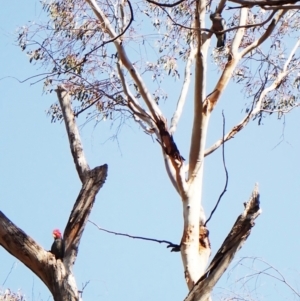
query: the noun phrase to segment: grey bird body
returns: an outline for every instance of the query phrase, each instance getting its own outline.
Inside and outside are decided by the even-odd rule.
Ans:
[[[56,259],[58,259],[63,260],[65,253],[65,244],[61,234],[59,230],[57,229],[56,228],[53,232],[54,241],[51,248],[51,253],[54,254]]]
[[[217,48],[225,47],[226,33],[225,33],[220,34],[216,33],[224,30],[226,30],[226,25],[225,21],[222,17],[220,13],[214,12],[216,13],[211,14],[210,17],[210,18],[212,22],[212,28],[215,32],[215,33],[217,40]]]
[[[60,259],[62,260],[64,258],[65,246],[64,242],[62,238],[56,238],[52,245],[51,249],[51,253],[54,254],[56,259]]]

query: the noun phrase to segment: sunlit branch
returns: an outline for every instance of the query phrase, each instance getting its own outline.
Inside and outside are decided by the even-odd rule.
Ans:
[[[127,104],[129,108],[132,112],[134,116],[135,121],[136,121],[141,125],[142,125],[143,129],[150,133],[150,129],[153,133],[154,131],[158,139],[159,137],[158,131],[152,117],[151,118],[150,113],[145,111],[140,105],[138,101],[133,95],[130,91],[129,87],[128,86],[121,66],[121,62],[118,62],[117,65],[118,74],[122,84],[124,92],[127,97]],[[141,120],[147,124],[148,124],[150,128],[145,127],[140,120]]]
[[[126,15],[124,10],[125,2],[124,0],[120,0],[120,5],[119,3],[120,8],[121,20],[122,25],[121,23],[121,31],[125,32],[124,31],[125,25],[127,21]],[[132,18],[133,16],[133,12],[131,16]]]
[[[224,138],[220,139],[213,145],[205,151],[205,156],[209,155],[217,149],[222,145],[223,141],[225,142],[231,139],[240,131],[247,125],[251,118],[258,114],[259,112],[264,111],[268,112],[268,111],[261,108],[261,105],[264,98],[268,93],[276,89],[284,79],[291,71],[288,66],[292,59],[296,51],[300,45],[300,38],[294,46],[285,63],[282,71],[278,74],[276,78],[271,85],[263,90],[260,95],[254,107],[249,113],[239,124],[235,126],[226,134]],[[276,110],[270,110],[269,112],[276,112]],[[292,109],[298,106],[298,105],[291,108]]]
[[[191,67],[192,63],[194,60],[196,52],[196,48],[192,46],[192,42],[190,45],[190,53],[186,63],[184,78],[184,80],[179,98],[177,103],[177,107],[171,120],[170,133],[173,134],[176,130],[178,122],[181,116],[182,112],[186,99],[187,95],[190,85]]]
[[[221,95],[226,88],[231,78],[233,71],[237,65],[241,57],[238,52],[238,48],[242,40],[244,34],[244,30],[243,25],[245,25],[247,20],[247,14],[248,8],[243,8],[240,12],[240,17],[239,26],[241,26],[237,31],[232,43],[231,48],[231,54],[229,57],[222,74],[214,89],[212,93],[207,96],[205,101],[207,105],[211,105],[210,106],[209,110],[212,111],[216,105],[219,100]]]
[[[188,180],[192,181],[199,171],[202,165],[203,161],[203,155],[202,150],[205,144],[206,129],[207,123],[205,127],[202,122],[206,123],[207,118],[207,114],[203,112],[203,106],[204,96],[206,92],[206,70],[207,68],[206,57],[208,46],[208,41],[205,41],[203,46],[202,41],[203,34],[201,32],[197,32],[195,36],[196,38],[195,70],[194,100],[193,124],[192,128],[191,143],[189,157],[189,165]],[[205,27],[205,12],[202,7],[204,2],[197,1],[195,9],[195,27],[201,28],[203,24]]]
[[[176,179],[176,170],[172,163],[171,158],[167,155],[164,152],[162,148],[164,160],[166,170],[170,180],[172,184],[180,196],[180,192]]]
[[[281,18],[287,11],[285,10],[279,10],[278,9],[277,14],[270,24],[269,25],[267,29],[263,35],[252,43],[252,44],[248,46],[244,49],[241,51],[240,55],[243,57],[257,47],[263,43],[271,34],[275,28]]]
[[[53,266],[53,263],[55,259],[51,253],[46,251],[38,243],[19,228],[0,211],[0,246],[6,250],[12,255],[19,260],[36,274],[48,287],[50,290],[50,276],[44,271],[50,272]]]
[[[207,156],[214,152],[216,150],[223,144],[227,141],[231,139],[240,131],[247,125],[251,118],[251,111],[242,121],[231,129],[224,137],[224,138],[219,139],[216,143],[207,149],[205,151],[205,156]]]
[[[289,56],[285,63],[282,71],[278,73],[277,77],[275,79],[272,84],[268,87],[264,89],[260,95],[259,99],[257,102],[255,110],[253,110],[252,115],[255,116],[261,109],[261,105],[264,98],[268,93],[276,89],[281,83],[284,79],[284,78],[292,71],[288,69],[288,66],[292,59],[294,55],[300,44],[300,39],[298,39]]]
[[[71,105],[71,97],[69,93],[65,89],[63,86],[58,86],[56,90],[58,98],[61,108],[63,114],[64,120],[65,125],[73,158],[78,174],[83,184],[87,173],[90,169],[86,160],[81,142],[79,131],[75,121],[75,117]]]
[[[298,48],[300,44],[300,40],[298,37],[298,40],[292,50],[288,58],[285,63],[283,68],[283,72],[288,72],[289,70],[288,71],[288,66],[290,63]]]
[[[140,93],[152,115],[155,121],[159,121],[162,114],[158,106],[149,92],[141,76],[132,63],[129,59],[120,39],[114,39],[114,44],[117,49],[119,58],[126,69],[129,71],[130,75],[136,84],[138,88]],[[101,25],[100,25],[103,31],[108,33],[112,38],[116,38],[116,34],[113,29],[108,19],[98,5],[95,0],[85,0],[91,7],[95,14],[99,20]]]
[[[231,49],[232,52],[236,59],[241,59],[239,58],[241,57],[237,58],[238,57],[237,53],[245,32],[245,29],[242,27],[240,27],[237,31],[232,42]],[[247,23],[248,8],[242,8],[240,11],[240,12],[239,26],[243,26]]]

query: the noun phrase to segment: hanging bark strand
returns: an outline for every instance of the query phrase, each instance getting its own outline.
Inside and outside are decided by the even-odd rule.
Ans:
[[[253,226],[255,225],[254,220],[260,215],[261,211],[260,207],[258,187],[256,185],[250,199],[247,203],[244,204],[245,208],[243,213],[238,217],[232,229],[228,235],[206,271],[190,292],[185,301],[206,301],[209,297],[213,288],[230,264],[236,253],[242,246],[250,234]]]
[[[160,119],[157,123],[157,127],[158,127],[161,139],[161,141],[160,142],[163,148],[165,153],[173,159],[181,166],[183,162],[185,159],[181,156],[176,144],[175,143],[173,137],[169,132],[167,128],[166,123],[164,120]]]

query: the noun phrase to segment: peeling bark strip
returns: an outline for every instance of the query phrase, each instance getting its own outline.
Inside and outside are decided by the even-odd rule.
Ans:
[[[244,204],[245,208],[243,213],[238,217],[234,225],[205,273],[198,281],[190,292],[185,301],[207,301],[213,288],[228,267],[237,252],[242,246],[250,234],[251,228],[255,225],[254,220],[260,215],[261,211],[259,204],[259,194],[257,185],[256,185],[248,202]]]
[[[161,137],[161,141],[160,142],[163,148],[165,153],[177,162],[181,166],[183,162],[185,159],[181,156],[176,144],[175,143],[172,135],[169,133],[165,120],[160,119],[160,120],[156,122]]]

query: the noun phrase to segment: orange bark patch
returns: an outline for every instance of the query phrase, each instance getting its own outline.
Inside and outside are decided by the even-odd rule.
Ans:
[[[186,230],[185,228],[183,235],[182,240],[181,242],[183,243],[187,243],[191,242],[191,235],[193,231],[194,227],[194,226],[189,225],[187,228]]]
[[[207,228],[205,226],[201,225],[199,231],[199,251],[200,253],[205,250],[210,248],[211,247],[209,237],[209,232]]]

